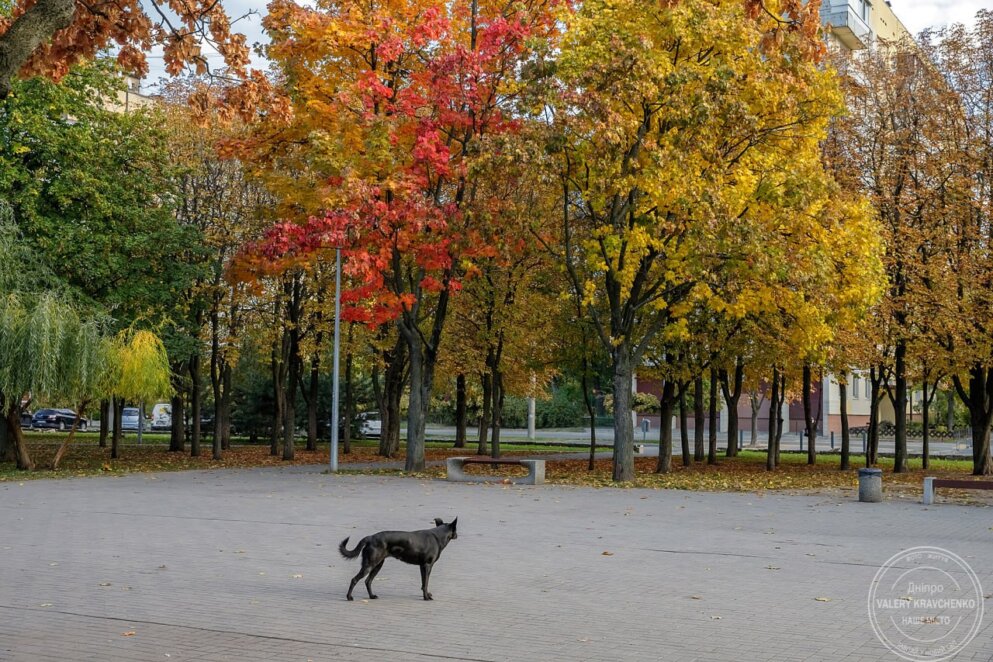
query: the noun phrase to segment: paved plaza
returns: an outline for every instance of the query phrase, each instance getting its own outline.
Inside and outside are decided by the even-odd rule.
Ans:
[[[175,473],[0,484],[0,661],[60,660],[462,660],[797,660],[898,660],[874,637],[867,615],[867,592],[879,565],[899,550],[920,545],[942,546],[968,560],[989,593],[993,591],[993,518],[988,508],[941,504],[927,508],[904,500],[862,505],[845,497],[700,493],[696,492],[459,484],[370,476],[328,476],[314,468]],[[420,600],[418,568],[388,560],[375,584],[380,600],[366,601],[361,583],[351,604],[343,596],[359,562],[340,559],[336,546],[346,535],[355,540],[381,529],[428,528],[436,515],[447,520],[459,516],[459,537],[447,548],[432,576],[433,603]],[[980,633],[955,660],[993,660],[993,615],[988,610]]]

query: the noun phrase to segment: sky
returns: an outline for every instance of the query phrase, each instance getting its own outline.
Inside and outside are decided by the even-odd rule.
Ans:
[[[893,10],[912,34],[916,34],[928,27],[941,27],[948,24],[959,22],[971,25],[978,10],[985,8],[993,11],[993,0],[891,0]],[[256,14],[248,16],[235,24],[234,29],[246,35],[249,44],[264,41],[261,25],[261,16],[266,10],[266,0],[225,0],[225,4],[231,17],[238,17],[254,10]],[[149,59],[150,73],[143,82],[143,88],[147,89],[165,75],[161,52],[157,50]],[[216,54],[208,54],[208,58],[212,65],[222,66],[222,59]],[[264,63],[260,58],[254,57],[257,66],[264,67]],[[879,3],[885,0],[874,0]]]
[[[894,13],[898,16],[911,33],[916,34],[928,27],[940,27],[953,23],[960,23],[971,25],[978,11],[983,8],[993,11],[993,0],[891,0]]]

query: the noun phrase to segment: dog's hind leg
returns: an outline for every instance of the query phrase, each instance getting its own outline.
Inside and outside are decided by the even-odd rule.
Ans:
[[[379,597],[373,593],[371,587],[373,581],[382,567],[385,561],[385,560],[381,561],[374,567],[372,569],[365,581],[365,586],[366,584],[368,594],[370,599],[376,599]]]
[[[361,568],[357,575],[354,576],[350,582],[349,589],[346,596],[347,600],[352,601],[353,599],[352,593],[355,586],[367,573],[369,569],[364,560]]]
[[[433,564],[422,564],[420,568],[422,580],[422,592],[424,600],[434,600],[430,592],[428,592],[428,584]]]

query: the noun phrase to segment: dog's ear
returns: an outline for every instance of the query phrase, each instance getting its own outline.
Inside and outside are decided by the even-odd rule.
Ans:
[[[457,520],[458,518],[456,517],[449,526],[453,531],[456,530],[457,524]]]
[[[442,519],[440,518],[435,518],[434,521],[435,525],[438,526],[442,526],[444,523]]]

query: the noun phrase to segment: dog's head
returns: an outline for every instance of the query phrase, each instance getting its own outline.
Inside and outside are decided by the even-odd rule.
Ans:
[[[449,524],[445,524],[441,518],[435,518],[434,523],[439,527],[444,526],[451,532],[450,539],[457,539],[457,517]]]

